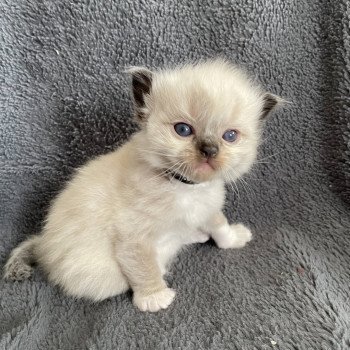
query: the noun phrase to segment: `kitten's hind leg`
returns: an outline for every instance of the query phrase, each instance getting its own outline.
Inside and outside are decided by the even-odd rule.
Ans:
[[[175,292],[171,289],[167,287],[166,283],[162,277],[161,271],[156,259],[156,254],[152,246],[144,242],[140,243],[130,242],[125,243],[119,243],[117,250],[117,259],[123,273],[126,277],[134,293],[133,298],[134,304],[142,311],[146,311],[155,312],[168,307],[175,297]]]
[[[128,290],[129,286],[125,277],[121,271],[115,258],[115,253],[109,239],[100,239],[91,244],[90,240],[81,240],[77,241],[72,238],[59,240],[53,235],[47,235],[42,238],[41,243],[36,246],[36,256],[39,264],[47,274],[50,281],[59,286],[69,295],[80,298],[86,298],[98,302],[122,293]]]
[[[64,274],[58,276],[55,271],[56,278],[52,281],[60,285],[64,289],[66,293],[75,297],[86,298],[98,302],[103,300],[126,292],[129,288],[128,284],[115,262],[111,260],[109,263],[103,265],[91,264],[88,262],[82,264],[75,269],[72,269]]]
[[[247,227],[242,224],[233,224],[229,225],[226,218],[221,211],[210,218],[210,219],[207,223],[206,227],[202,229],[210,234],[216,243],[219,248],[227,249],[230,248],[241,248],[245,246],[252,238],[251,231]]]

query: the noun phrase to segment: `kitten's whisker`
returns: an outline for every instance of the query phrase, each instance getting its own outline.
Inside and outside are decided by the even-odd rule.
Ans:
[[[232,181],[232,182],[236,184],[236,180],[241,184],[246,193],[248,198],[251,200],[254,192],[253,191],[251,187],[249,186],[248,182],[243,179],[245,178],[241,178],[237,172],[233,169],[230,169],[229,173],[228,171],[228,176]],[[234,175],[235,176],[235,180],[234,181],[232,175],[230,175],[231,171]],[[237,185],[236,187],[238,187]]]
[[[252,164],[252,168],[253,167],[258,164],[273,164],[273,162],[266,162],[257,160]],[[248,162],[239,162],[239,164],[246,164],[250,165],[252,163]]]
[[[154,155],[158,155],[168,157],[178,158],[176,157],[178,156],[167,153],[158,152],[147,150],[142,150],[142,154],[143,153]]]
[[[246,192],[248,196],[249,199],[251,199],[251,197],[253,194],[253,192],[251,188],[247,182],[243,179],[242,178],[238,178],[239,182],[243,185],[242,186]]]
[[[167,173],[172,172],[177,165],[181,163],[181,161],[178,161],[169,168],[167,168],[160,173],[155,175],[156,176],[153,176],[146,180],[145,183],[147,183],[154,180],[158,178],[160,178],[167,174]]]
[[[175,165],[168,169],[167,168],[167,172],[168,172],[172,173],[171,180],[173,180],[177,172],[178,173],[181,175],[185,175],[181,173],[181,170],[183,166],[186,163],[183,161],[178,161]]]
[[[240,200],[240,198],[239,191],[234,179],[233,178],[230,174],[228,170],[226,169],[222,169],[224,174],[224,176],[227,180],[228,182],[225,183],[229,186],[231,186],[230,187],[234,194],[236,194],[238,196],[238,200]],[[234,187],[235,185],[235,189]]]
[[[271,135],[268,136],[261,140],[259,146],[263,145],[265,143],[269,140],[271,139]]]
[[[263,161],[267,159],[269,159],[275,157],[280,154],[286,152],[286,150],[282,150],[280,151],[275,153],[271,155],[269,155],[263,158],[256,160],[259,161]]]
[[[182,162],[179,167],[174,171],[178,173],[181,175],[186,177],[186,175],[185,171],[184,172],[183,174],[182,172],[182,168],[184,167],[184,171],[185,170],[185,165],[186,166],[185,162]],[[175,177],[175,174],[174,175]]]
[[[184,173],[187,178],[189,173],[190,175],[192,172],[190,166],[186,163],[184,163]]]

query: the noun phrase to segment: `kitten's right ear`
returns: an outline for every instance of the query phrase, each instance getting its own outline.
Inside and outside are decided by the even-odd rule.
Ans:
[[[144,121],[147,117],[148,112],[147,107],[145,101],[146,97],[150,94],[152,85],[153,73],[146,68],[142,67],[130,67],[127,71],[132,77],[132,89],[134,104],[135,111],[135,115],[138,121]]]

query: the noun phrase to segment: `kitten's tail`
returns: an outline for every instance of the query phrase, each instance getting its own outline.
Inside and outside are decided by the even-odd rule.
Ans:
[[[10,256],[4,268],[4,278],[14,280],[22,280],[30,277],[32,273],[33,268],[32,266],[35,261],[34,252],[35,243],[39,240],[39,236],[33,236],[23,242],[16,248],[12,251]]]

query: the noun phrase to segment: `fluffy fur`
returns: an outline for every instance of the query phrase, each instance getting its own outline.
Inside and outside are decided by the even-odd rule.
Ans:
[[[188,244],[207,241],[211,235],[220,248],[242,248],[251,238],[251,231],[242,224],[229,225],[222,212],[225,194],[224,183],[233,181],[249,170],[255,159],[260,137],[263,119],[280,102],[276,96],[264,93],[237,68],[222,60],[217,60],[198,64],[182,66],[176,69],[152,72],[144,68],[131,68],[135,114],[142,128],[125,145],[116,151],[93,160],[80,169],[52,204],[42,233],[29,239],[14,250],[5,267],[5,277],[15,279],[27,278],[31,272],[31,263],[35,261],[45,270],[50,281],[62,287],[68,294],[98,301],[132,289],[134,304],[142,311],[156,311],[169,306],[176,293],[167,286],[163,278],[172,259],[181,247]],[[186,137],[178,136],[173,126],[181,122],[191,125],[193,134]],[[236,130],[239,138],[233,143],[225,141],[222,137],[226,130]],[[215,145],[216,154],[212,156],[202,154],[203,145]],[[196,183],[186,184],[174,178],[174,172]]]

